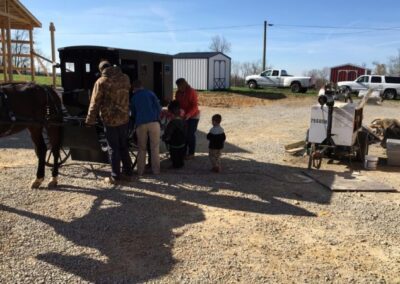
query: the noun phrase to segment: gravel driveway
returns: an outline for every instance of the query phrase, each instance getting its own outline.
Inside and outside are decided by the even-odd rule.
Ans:
[[[179,283],[383,283],[400,283],[400,195],[396,193],[332,193],[300,173],[306,168],[306,159],[284,155],[283,145],[303,139],[308,126],[311,98],[291,98],[272,102],[260,99],[259,105],[239,108],[235,107],[216,108],[203,106],[199,137],[199,153],[195,160],[187,162],[183,170],[170,170],[168,161],[162,161],[162,175],[143,178],[111,188],[104,185],[102,179],[108,174],[109,166],[70,162],[61,169],[60,186],[56,189],[29,190],[29,185],[34,176],[36,160],[26,133],[0,140],[0,283],[129,283],[144,282]],[[228,139],[223,160],[222,174],[211,174],[204,135],[210,127],[210,119],[213,113],[221,113]],[[368,106],[365,111],[366,122],[376,117],[399,117],[399,104],[388,103],[383,106]],[[398,168],[383,168],[377,171],[360,173],[400,189]],[[350,170],[338,162],[330,165],[324,163],[323,169],[328,177]],[[380,148],[373,148],[374,153],[385,154]]]

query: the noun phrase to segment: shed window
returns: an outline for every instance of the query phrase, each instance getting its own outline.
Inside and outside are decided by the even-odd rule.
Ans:
[[[75,72],[75,63],[71,62],[66,62],[65,64],[66,72],[73,72],[71,73]]]
[[[373,76],[371,79],[371,83],[381,83],[382,82],[382,78],[377,76]]]

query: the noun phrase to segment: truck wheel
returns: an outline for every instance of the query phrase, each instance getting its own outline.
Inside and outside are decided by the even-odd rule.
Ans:
[[[306,93],[308,90],[308,88],[303,87],[302,89],[301,87],[300,93]]]
[[[257,82],[252,80],[253,81],[249,81],[248,83],[248,87],[251,89],[257,89],[258,85],[257,87]]]
[[[384,98],[390,100],[392,100],[396,98],[397,94],[395,90],[389,89],[391,90],[386,90],[384,93]]]
[[[301,89],[301,85],[298,83],[296,82],[292,84],[291,87],[291,91],[294,93],[299,93]]]

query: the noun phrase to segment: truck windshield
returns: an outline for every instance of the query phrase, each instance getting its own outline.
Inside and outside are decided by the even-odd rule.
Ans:
[[[281,76],[288,76],[288,74],[286,70],[281,70]]]
[[[272,72],[272,70],[268,70],[263,72],[262,71],[261,76],[266,77],[267,76],[271,76]]]

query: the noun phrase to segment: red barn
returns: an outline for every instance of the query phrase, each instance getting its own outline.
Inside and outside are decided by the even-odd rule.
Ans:
[[[367,75],[371,74],[371,69],[370,69],[360,66],[352,64],[343,64],[345,65],[336,66],[331,68],[330,75],[330,81],[334,83],[336,83],[342,81],[352,81],[356,79],[358,77],[362,75]]]

